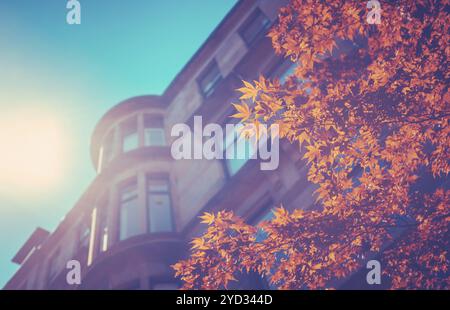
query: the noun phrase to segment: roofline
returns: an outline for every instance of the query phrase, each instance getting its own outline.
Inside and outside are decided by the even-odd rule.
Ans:
[[[11,261],[17,264],[21,265],[28,257],[33,249],[41,245],[50,234],[50,232],[40,227],[37,227],[17,252]]]
[[[192,56],[189,60],[176,75],[172,81],[167,87],[164,91],[162,95],[169,103],[174,97],[172,93],[174,89],[179,83],[184,84],[186,81],[182,81],[182,77],[200,56],[201,53],[205,50],[207,46],[211,44],[211,39],[216,36],[218,32],[220,32],[230,18],[232,16],[244,5],[248,6],[252,6],[257,3],[257,0],[238,0],[236,4],[232,8],[224,17],[218,25],[214,29],[207,38]]]

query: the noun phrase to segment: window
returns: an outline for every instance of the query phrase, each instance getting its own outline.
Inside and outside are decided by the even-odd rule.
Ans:
[[[256,226],[264,222],[272,220],[274,218],[274,214],[271,208],[269,211],[265,211],[258,219],[255,220],[256,224],[253,224]],[[265,231],[260,227],[259,227],[255,237],[256,237],[256,242],[261,242],[267,238],[268,236],[266,231]]]
[[[233,131],[226,130],[226,137],[224,143],[226,163],[227,170],[229,175],[232,176],[236,174],[246,163],[253,155],[255,151],[255,149],[250,140],[240,137],[239,127],[235,126]]]
[[[274,78],[278,78],[281,84],[285,84],[287,80],[287,78],[295,73],[295,70],[298,65],[296,62],[293,62],[288,58],[282,61],[282,62],[277,64],[275,68],[271,71],[270,76]]]
[[[105,164],[111,161],[113,157],[114,149],[114,141],[113,143],[114,137],[114,132],[111,131],[105,138],[102,146],[103,150],[102,158],[103,157],[102,164],[102,166],[104,162]]]
[[[144,120],[144,132],[145,146],[164,146],[166,145],[164,128],[163,121],[162,117],[147,115],[145,115]]]
[[[132,118],[121,125],[122,141],[122,150],[123,152],[127,152],[137,148],[139,144],[138,134],[137,127],[137,120],[136,118]]]
[[[295,63],[291,63],[289,67],[280,75],[279,79],[281,84],[285,84],[287,80],[287,78],[295,73],[295,68],[296,70],[297,64]]]
[[[155,178],[149,177],[147,181],[147,210],[149,227],[149,231],[153,233],[156,232],[169,232],[173,231],[172,213],[171,206],[170,192],[169,183],[166,178]]]
[[[201,91],[205,97],[209,97],[215,90],[217,86],[222,79],[221,73],[219,68],[216,62],[212,61],[203,72],[198,79],[199,86],[201,90]]]
[[[78,241],[76,253],[78,261],[87,262],[89,251],[90,236],[91,230],[91,219],[90,215],[91,214],[83,216],[78,232]]]
[[[270,20],[265,16],[261,10],[257,9],[250,15],[244,23],[240,30],[241,36],[248,46],[252,45],[255,42],[265,34],[269,28],[271,24]]]
[[[103,167],[111,161],[114,155],[114,132],[110,132],[104,139],[102,144],[100,148],[98,158],[97,173],[101,173]]]
[[[128,238],[140,234],[139,224],[138,199],[137,185],[135,181],[123,187],[120,192],[120,240],[124,240]]]
[[[83,222],[80,227],[79,234],[79,244],[78,248],[80,252],[82,251],[86,251],[86,254],[89,246],[90,230],[89,224],[88,217],[84,217]]]
[[[48,282],[49,284],[57,277],[60,267],[58,263],[58,260],[60,255],[61,249],[59,248],[57,248],[50,258],[48,262]]]
[[[104,252],[107,250],[108,244],[108,235],[107,218],[107,214],[106,210],[108,209],[107,201],[106,200],[102,202],[101,207],[99,210],[98,223],[98,235],[97,240],[98,248],[97,252],[99,253]]]

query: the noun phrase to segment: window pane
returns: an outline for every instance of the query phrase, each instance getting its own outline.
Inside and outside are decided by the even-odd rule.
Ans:
[[[84,223],[81,229],[80,229],[79,248],[82,249],[86,248],[87,249],[89,245],[90,229],[90,227],[85,224]]]
[[[280,75],[279,80],[281,84],[285,84],[287,80],[287,78],[295,73],[295,70],[297,66],[297,63],[293,63]]]
[[[135,183],[134,183],[131,185],[127,186],[122,189],[121,196],[121,200],[123,201],[131,199],[137,196],[137,187]]]
[[[167,182],[161,181],[160,182],[154,181],[150,181],[148,185],[148,191],[151,192],[161,192],[168,193],[169,189]]]
[[[166,145],[165,138],[163,117],[158,115],[145,114],[144,117],[144,134],[145,146],[162,146]]]
[[[145,145],[148,146],[163,146],[165,145],[165,141],[164,130],[161,128],[146,128],[144,132],[145,138]]]
[[[170,202],[170,198],[168,194],[149,193],[148,196],[149,218],[150,228],[151,232],[169,232],[173,230],[172,223],[171,207]]]
[[[122,139],[122,151],[125,152],[138,148],[139,142],[137,130],[137,120],[136,118],[132,118],[131,120],[125,122],[121,125]]]
[[[247,20],[242,28],[241,33],[244,40],[249,46],[258,39],[263,36],[270,25],[270,21],[259,9],[253,13],[251,15]]]
[[[137,198],[124,202],[123,202],[121,206],[121,216],[120,235],[120,239],[122,240],[139,234],[139,220],[138,207]]]
[[[211,95],[222,78],[220,71],[216,63],[212,62],[201,76],[199,80],[200,87],[203,94],[207,97]]]
[[[225,155],[228,156],[233,155],[233,158],[226,158],[226,164],[229,175],[232,176],[236,174],[254,154],[255,150],[254,146],[252,145],[251,141],[243,138],[239,138],[239,133],[236,129],[234,132],[227,135],[225,139],[226,152]]]
[[[123,189],[121,194],[120,215],[120,241],[136,235],[140,234],[139,223],[138,200],[136,185],[134,183],[133,185]]]
[[[265,213],[258,219],[257,220],[255,226],[259,225],[260,223],[272,220],[274,217],[272,210],[269,210],[269,211]],[[268,235],[266,231],[265,231],[260,227],[259,227],[255,237],[257,239],[254,241],[259,242],[261,242],[266,239]]]
[[[136,133],[134,133],[124,137],[123,140],[122,150],[123,152],[127,152],[137,148],[138,146],[138,134]]]
[[[54,280],[58,274],[59,268],[60,270],[60,264],[59,266],[58,261],[60,253],[60,250],[59,247],[51,257],[48,264],[49,264],[48,280],[50,281],[50,282]]]
[[[105,203],[102,207],[104,208],[99,212],[98,219],[99,219],[98,224],[98,237],[97,235],[98,240],[97,245],[98,243],[98,252],[103,252],[107,250],[108,244],[108,234],[107,221],[106,212],[107,204]]]

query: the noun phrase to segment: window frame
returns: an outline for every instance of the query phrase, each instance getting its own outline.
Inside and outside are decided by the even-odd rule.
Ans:
[[[137,211],[139,211],[139,192],[138,181],[136,178],[132,178],[119,186],[118,195],[119,193],[118,202],[118,238],[119,242],[124,241],[130,238],[140,235],[140,233],[129,235],[128,234],[122,238],[122,210],[124,203],[127,203],[135,199],[137,207]],[[126,189],[133,186],[134,186],[135,190],[135,194],[131,197],[123,198],[123,195]],[[139,223],[136,224],[139,225]]]
[[[58,266],[58,260],[60,259],[61,253],[61,248],[59,245],[50,257],[47,262],[48,269],[47,270],[47,284],[50,285],[57,278],[60,271],[58,271],[60,266]]]
[[[153,234],[154,233],[171,233],[176,232],[176,226],[174,214],[175,214],[173,206],[172,192],[170,180],[169,176],[166,174],[150,174],[145,177],[146,183],[145,185],[146,213],[147,233]],[[151,218],[150,195],[152,194],[160,194],[158,195],[166,194],[168,198],[169,206],[169,212],[171,229],[164,231],[152,231]],[[167,185],[167,191],[161,190],[150,190],[149,186],[152,181],[159,182],[165,182]]]
[[[86,254],[88,252],[90,239],[91,229],[90,225],[89,216],[83,216],[82,221],[78,230],[77,251],[79,254],[81,250],[86,250]]]
[[[107,251],[109,243],[109,239],[108,216],[109,203],[108,194],[101,199],[97,209],[98,211],[96,227],[96,238],[97,242],[94,253],[99,254]],[[105,234],[106,236],[107,244],[105,250],[103,250],[105,246],[104,244]]]
[[[273,66],[268,75],[271,79],[278,79],[281,85],[282,85],[286,84],[287,80],[287,78],[291,76],[295,73],[295,69],[300,65],[296,62],[292,62],[289,58],[282,58]]]
[[[224,78],[216,60],[212,59],[208,64],[201,72],[197,77],[196,80],[197,83],[201,94],[204,99],[210,98],[216,91],[221,82],[225,79]],[[214,82],[209,91],[205,92],[204,88],[203,87],[204,81],[211,71],[216,68],[219,74],[218,77]]]
[[[119,124],[120,134],[120,149],[121,153],[126,153],[130,152],[139,148],[139,133],[138,118],[136,115],[126,119]],[[127,137],[132,137],[130,136],[135,136],[136,142],[136,146],[132,148],[128,149],[125,149],[125,141]],[[130,132],[130,133],[125,134],[125,129],[129,128],[127,127],[135,129],[131,131]]]
[[[267,15],[258,7],[256,9],[251,12],[241,26],[240,26],[238,31],[239,35],[244,42],[247,47],[249,48],[255,45],[258,41],[264,37],[263,33],[267,33],[273,24],[273,23]],[[249,28],[250,25],[256,21],[259,16],[261,16],[265,19],[267,20],[267,25],[259,29],[259,31],[254,35],[252,39],[248,40],[246,39],[248,39],[245,34],[245,30]]]
[[[250,158],[247,159],[238,170],[233,173],[231,173],[228,163],[231,160],[244,160],[235,158],[233,159],[228,159],[226,158],[226,154],[228,147],[226,142],[228,135],[227,137],[226,125],[232,123],[227,123],[226,121],[222,124],[222,128],[224,135],[223,148],[223,158],[222,160],[226,175],[228,179],[230,179],[237,175],[243,169],[244,169],[251,159],[252,154],[251,149],[249,154]],[[239,135],[234,132],[234,134],[233,132],[234,138],[233,143],[234,143],[239,139]],[[239,124],[238,120],[233,120],[233,124],[235,125]],[[236,148],[235,151],[235,155],[236,155],[238,151]],[[232,112],[231,112],[227,114],[231,115],[234,113]],[[253,152],[257,152],[259,150],[255,149],[257,150],[253,150]],[[247,149],[246,151],[246,156],[247,154]]]
[[[165,129],[164,124],[164,117],[161,115],[144,114],[144,126],[143,130],[144,142],[144,147],[162,147],[167,146],[167,142]],[[156,131],[156,130],[160,132],[162,139],[162,144],[154,144],[148,143],[147,136],[148,131],[153,131],[151,130]],[[154,125],[152,124],[149,127],[148,123],[155,123]]]

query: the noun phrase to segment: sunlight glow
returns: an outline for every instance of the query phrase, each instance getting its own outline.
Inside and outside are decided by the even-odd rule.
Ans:
[[[62,119],[57,117],[57,113],[50,111],[40,111],[24,109],[1,113],[0,119],[0,194],[17,196],[38,194],[45,195],[50,191],[54,191],[62,180],[67,166],[68,142],[64,133],[64,123]]]

